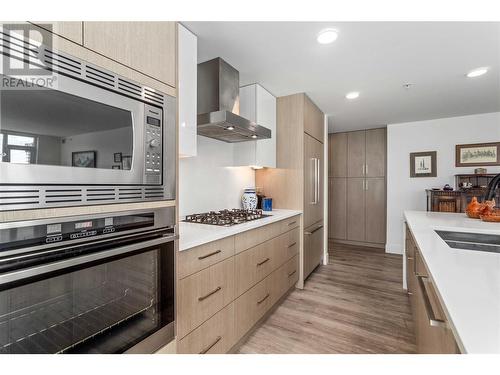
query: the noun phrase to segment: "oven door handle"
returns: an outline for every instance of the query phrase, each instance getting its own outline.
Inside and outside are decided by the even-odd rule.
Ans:
[[[81,256],[64,260],[27,268],[5,273],[0,275],[0,286],[10,283],[56,271],[75,266],[124,254],[142,249],[167,243],[175,240],[176,236],[175,234],[167,234],[159,238],[154,239],[131,244]]]

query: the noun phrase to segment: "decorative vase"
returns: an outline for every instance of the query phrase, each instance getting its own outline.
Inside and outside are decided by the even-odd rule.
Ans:
[[[245,189],[243,194],[242,197],[242,201],[243,209],[248,210],[252,210],[256,209],[257,205],[257,197],[256,192],[254,188],[248,188],[246,189]]]

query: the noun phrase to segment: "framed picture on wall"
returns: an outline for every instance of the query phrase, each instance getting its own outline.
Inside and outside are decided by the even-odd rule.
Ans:
[[[73,167],[96,168],[96,151],[81,151],[77,152],[72,152],[72,165]]]
[[[437,177],[437,151],[429,151],[427,152],[422,152],[410,153],[410,177]]]
[[[456,167],[486,166],[500,166],[500,142],[494,142],[492,143],[468,144],[460,145],[456,145]]]

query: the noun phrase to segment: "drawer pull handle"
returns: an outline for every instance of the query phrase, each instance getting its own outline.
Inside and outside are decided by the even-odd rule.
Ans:
[[[260,266],[264,264],[270,260],[270,258],[266,258],[266,259],[256,264],[256,266]]]
[[[215,340],[214,342],[209,345],[204,349],[200,352],[198,353],[201,354],[205,354],[213,347],[222,339],[222,336],[218,336]]]
[[[428,320],[430,326],[447,328],[447,323],[443,320],[436,318],[433,311],[427,291],[424,284],[424,279],[427,279],[427,277],[418,275],[417,278],[422,294],[425,308]]]
[[[221,250],[216,250],[218,251],[215,251],[211,253],[198,257],[199,260],[202,260],[210,257],[217,254],[221,253]]]
[[[218,287],[204,296],[199,297],[198,300],[198,301],[202,301],[213,295],[222,289],[222,287],[218,286],[220,287]]]
[[[304,234],[307,235],[311,235],[322,228],[323,228],[323,225],[321,225],[319,226],[313,230],[309,232],[310,231],[305,231]]]
[[[261,300],[257,301],[258,306],[259,305],[265,301],[270,295],[270,293],[267,293],[266,296],[264,296]]]
[[[414,294],[413,293],[409,291],[406,293],[410,296]]]
[[[414,260],[414,258],[412,257],[407,257],[407,260]]]
[[[288,273],[288,277],[290,278],[292,276],[296,273],[296,270],[292,271],[294,272]]]
[[[296,242],[291,243],[293,244],[288,245],[288,248],[290,248],[296,245]]]
[[[289,226],[296,224],[296,221],[295,221],[288,223],[288,227]]]

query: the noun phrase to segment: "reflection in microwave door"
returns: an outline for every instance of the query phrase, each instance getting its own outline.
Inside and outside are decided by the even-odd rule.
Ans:
[[[77,152],[72,152],[72,165],[73,167],[96,168],[96,151],[81,151]]]

